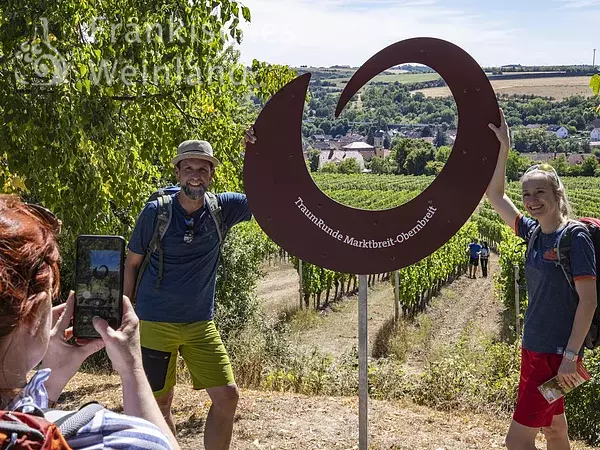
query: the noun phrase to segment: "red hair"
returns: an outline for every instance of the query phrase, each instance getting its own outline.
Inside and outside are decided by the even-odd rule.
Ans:
[[[0,195],[0,340],[11,334],[21,322],[31,320],[41,302],[48,299],[48,291],[55,299],[59,293],[59,267],[60,257],[55,230],[50,222],[34,211],[32,207],[20,201],[18,197],[9,195]]]

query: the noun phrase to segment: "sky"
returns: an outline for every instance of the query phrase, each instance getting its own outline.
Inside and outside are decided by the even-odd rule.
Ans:
[[[90,268],[98,268],[103,265],[107,266],[109,271],[118,271],[120,262],[120,252],[117,250],[91,250],[91,255]]]
[[[242,62],[248,64],[255,58],[263,61],[297,67],[301,65],[328,67],[336,64],[357,67],[378,51],[393,43],[404,39],[424,36],[445,39],[463,48],[482,66],[498,66],[508,64],[537,65],[572,64],[592,64],[593,49],[597,47],[596,64],[600,66],[600,0],[335,0],[241,0],[250,9],[252,17],[251,23],[243,25],[244,37],[241,47]]]

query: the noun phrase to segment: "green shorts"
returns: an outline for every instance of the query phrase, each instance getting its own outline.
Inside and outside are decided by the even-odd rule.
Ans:
[[[140,329],[143,365],[155,397],[159,397],[168,393],[176,385],[176,373],[178,352],[182,355],[192,379],[194,389],[202,389],[235,384],[232,368],[228,355],[219,333],[213,320],[189,323],[175,323],[140,321]]]

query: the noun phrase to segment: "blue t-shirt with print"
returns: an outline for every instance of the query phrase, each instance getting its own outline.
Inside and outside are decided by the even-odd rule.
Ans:
[[[578,303],[578,295],[570,286],[561,268],[557,263],[558,259],[556,250],[560,233],[563,227],[547,235],[540,232],[534,242],[525,264],[525,275],[529,302],[524,320],[523,347],[533,352],[560,354],[565,350],[570,337]],[[570,261],[573,278],[596,276],[595,257],[594,247],[589,235],[581,230],[577,230],[572,233],[570,255]],[[517,234],[523,239],[538,222],[520,215],[517,222]]]
[[[470,245],[469,243],[470,256],[471,258],[476,259],[479,257],[479,251],[480,253],[482,247],[481,246],[480,244],[472,243]]]
[[[141,320],[162,322],[185,323],[209,320],[213,318],[216,276],[219,259],[219,239],[215,223],[211,216],[207,204],[189,216],[180,204],[177,194],[173,194],[171,222],[162,241],[163,255],[163,278],[157,292],[156,283],[158,275],[158,252],[154,253],[141,279],[136,298],[136,312]],[[138,219],[128,246],[129,250],[137,254],[144,255],[152,238],[157,220],[158,201],[152,201],[145,206]],[[218,202],[221,207],[223,222],[228,229],[240,222],[250,220],[251,215],[245,195],[236,193],[217,194]],[[189,244],[184,241],[190,216],[193,220],[193,239]]]

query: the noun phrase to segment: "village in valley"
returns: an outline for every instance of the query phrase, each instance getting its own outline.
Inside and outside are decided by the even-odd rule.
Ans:
[[[352,71],[349,67],[310,68],[304,67],[296,70],[300,74],[309,70],[313,78],[311,85],[312,96],[305,110],[303,129],[303,144],[304,156],[311,171],[354,173],[436,175],[441,169],[457,137],[458,120],[455,102],[441,77],[427,66],[407,64],[390,69],[377,77],[360,92],[338,119],[331,117],[333,105]],[[515,150],[533,162],[548,162],[560,167],[559,173],[566,175],[597,175],[596,170],[600,161],[600,119],[594,114],[588,75],[597,71],[596,67],[527,67],[516,64],[497,68],[484,68],[497,95],[500,105],[505,111],[511,130]],[[419,163],[406,167],[406,157],[414,147],[430,153],[419,158]],[[405,155],[398,156],[396,144],[403,141]],[[437,154],[440,147],[445,147],[441,156]],[[355,162],[341,164],[350,158]],[[587,168],[582,168],[588,158]]]

